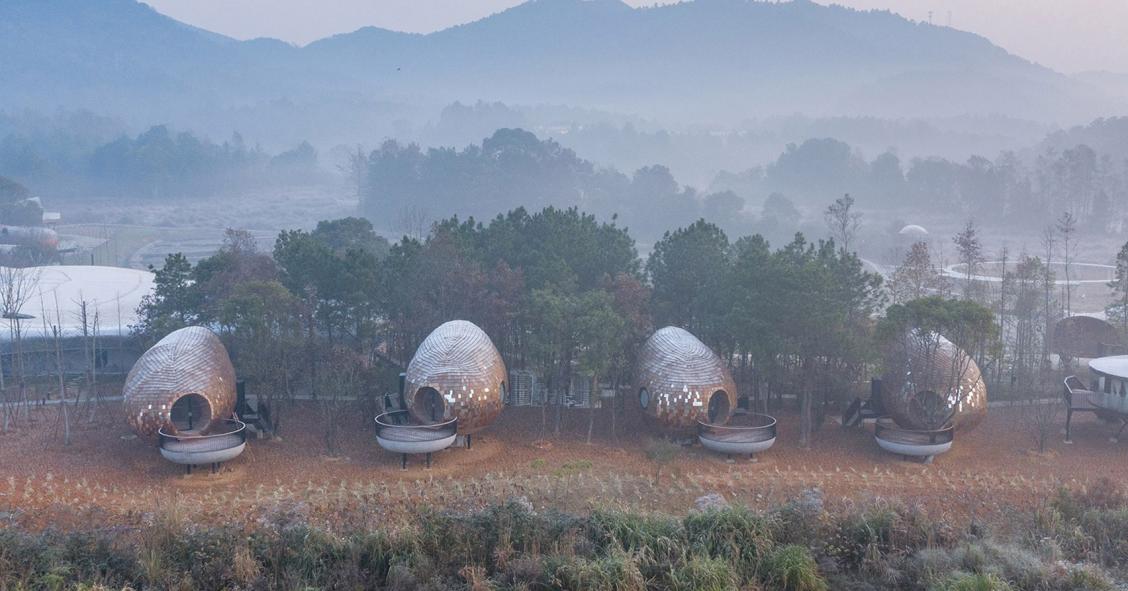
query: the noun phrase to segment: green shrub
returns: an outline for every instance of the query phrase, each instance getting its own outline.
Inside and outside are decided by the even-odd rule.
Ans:
[[[992,574],[980,574],[958,573],[949,576],[937,584],[929,588],[929,591],[1011,591],[1012,587],[1007,582]]]
[[[616,550],[606,556],[594,559],[576,558],[558,562],[552,566],[552,583],[563,591],[585,591],[597,589],[611,591],[646,591],[646,580],[639,567],[636,557],[626,552]]]
[[[1090,566],[1082,566],[1069,569],[1053,587],[1062,591],[1110,591],[1115,588],[1113,582],[1102,572],[1098,568]]]
[[[654,515],[616,511],[597,510],[593,512],[588,521],[589,538],[595,543],[597,550],[605,552],[612,548],[618,548],[627,552],[644,551],[656,558],[677,556],[683,546],[685,533],[679,521],[668,516]]]
[[[671,571],[667,585],[670,591],[728,591],[737,589],[737,577],[728,563],[724,560],[699,556],[695,556],[680,566],[675,568]]]
[[[794,545],[787,545],[776,549],[766,556],[761,567],[761,578],[770,588],[782,591],[823,591],[827,590],[827,584],[819,574],[817,564],[806,547]]]
[[[723,560],[744,578],[755,578],[759,560],[773,548],[772,525],[769,519],[759,515],[744,507],[728,507],[701,512],[692,512],[683,519],[683,526],[691,551]]]

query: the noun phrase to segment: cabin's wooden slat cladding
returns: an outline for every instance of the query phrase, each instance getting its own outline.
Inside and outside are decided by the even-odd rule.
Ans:
[[[139,436],[154,438],[161,427],[166,427],[167,433],[177,433],[177,428],[171,419],[173,405],[184,396],[196,395],[209,406],[203,423],[194,426],[195,431],[206,432],[210,423],[223,421],[232,415],[236,401],[235,372],[226,349],[218,337],[208,329],[201,327],[187,327],[170,333],[142,355],[127,376],[123,392],[126,420]]]
[[[882,379],[882,403],[898,426],[902,428],[932,431],[942,429],[950,419],[956,432],[970,430],[980,423],[987,414],[987,389],[978,366],[964,351],[942,336],[911,331],[888,348],[885,353],[885,374]]]
[[[663,428],[675,430],[686,430],[695,428],[699,420],[721,425],[728,421],[737,403],[737,387],[726,365],[711,349],[686,330],[675,327],[667,327],[656,331],[644,344],[638,357],[638,381],[636,389],[644,414]],[[709,407],[712,396],[721,391],[727,404],[722,413],[710,420]]]
[[[475,433],[489,425],[501,412],[504,407],[507,372],[503,359],[491,340],[479,327],[467,321],[457,320],[444,323],[437,328],[421,343],[407,368],[404,395],[407,407],[417,421],[427,424],[451,418],[458,418],[457,431],[462,435]],[[432,389],[442,400],[442,417],[429,416],[424,410],[427,401],[416,399],[426,395],[425,389]]]

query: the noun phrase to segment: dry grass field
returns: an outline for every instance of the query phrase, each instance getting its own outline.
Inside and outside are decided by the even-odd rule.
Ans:
[[[1065,444],[1056,432],[1045,455],[1034,452],[1034,441],[1021,408],[996,408],[976,431],[958,438],[952,451],[928,465],[904,461],[878,450],[869,429],[844,429],[832,422],[823,425],[809,451],[797,447],[797,415],[780,411],[780,437],[775,447],[754,461],[716,456],[697,445],[689,447],[654,480],[655,468],[643,449],[645,428],[634,420],[620,421],[619,437],[611,438],[607,411],[598,411],[593,444],[584,443],[589,411],[565,411],[562,432],[557,436],[542,431],[539,408],[508,408],[494,425],[474,439],[473,449],[450,449],[435,455],[433,468],[425,469],[422,458],[412,458],[406,471],[400,469],[398,457],[377,447],[366,412],[352,412],[341,430],[341,451],[337,457],[326,456],[319,408],[313,402],[300,402],[286,411],[283,435],[276,440],[251,440],[247,452],[214,475],[202,470],[190,475],[162,459],[153,445],[134,438],[109,404],[93,423],[78,422],[69,447],[63,444],[55,407],[40,408],[0,438],[0,516],[29,528],[142,523],[158,511],[174,511],[204,523],[250,523],[278,510],[297,511],[310,520],[330,526],[344,515],[355,521],[362,514],[374,524],[394,523],[420,506],[470,510],[525,495],[535,506],[582,512],[596,507],[683,513],[705,492],[719,491],[732,501],[757,509],[771,507],[811,487],[821,488],[830,504],[848,511],[851,505],[886,500],[920,505],[934,516],[966,523],[974,518],[994,521],[1014,510],[1034,509],[1062,485],[1077,489],[1105,477],[1122,486],[1128,483],[1127,442],[1111,443],[1115,428],[1088,415],[1075,416],[1073,444]]]

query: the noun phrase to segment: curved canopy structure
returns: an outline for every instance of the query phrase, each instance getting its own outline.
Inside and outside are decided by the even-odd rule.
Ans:
[[[413,418],[423,424],[434,424],[456,419],[458,435],[472,434],[486,427],[500,414],[504,405],[507,375],[505,364],[489,337],[477,326],[467,321],[457,320],[444,323],[434,330],[420,345],[407,367],[404,396],[407,407]]]
[[[885,359],[886,373],[882,380],[882,402],[899,428],[926,431],[943,430],[950,422],[956,432],[971,430],[985,417],[987,410],[987,388],[976,362],[961,349],[939,334],[911,331],[888,348]]]
[[[1093,359],[1104,355],[1106,350],[1110,346],[1119,346],[1123,342],[1120,334],[1113,325],[1102,319],[1090,316],[1072,316],[1059,320],[1054,324],[1052,338],[1054,352],[1064,357]]]
[[[638,387],[639,403],[645,415],[664,428],[675,430],[687,430],[696,427],[699,421],[709,424],[724,424],[730,419],[737,402],[737,390],[735,382],[722,359],[692,334],[678,327],[666,327],[657,331],[644,343],[638,358]]]
[[[236,401],[235,372],[225,347],[215,334],[203,327],[187,327],[170,333],[140,357],[126,378],[123,394],[126,419],[135,432],[142,437],[153,438],[160,431],[169,436],[198,434],[206,434],[213,424],[220,424],[232,416]]]
[[[1089,366],[1094,376],[1092,388],[1088,393],[1088,402],[1095,407],[1113,416],[1128,417],[1128,355],[1116,355],[1089,360]]]
[[[900,235],[915,238],[920,238],[927,237],[929,233],[924,227],[914,224],[909,224],[900,229],[898,233]]]

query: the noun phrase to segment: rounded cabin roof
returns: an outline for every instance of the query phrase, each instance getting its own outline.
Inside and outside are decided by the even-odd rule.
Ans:
[[[434,422],[440,418],[423,411],[423,404],[432,404],[422,399],[421,391],[427,389],[434,390],[429,395],[441,397],[433,403],[442,406],[442,420],[458,417],[458,433],[463,434],[472,433],[486,427],[501,412],[504,402],[507,374],[504,362],[488,335],[473,323],[461,319],[441,324],[419,345],[406,370],[404,399],[415,420],[426,423]]]
[[[923,227],[915,224],[909,224],[900,229],[898,233],[899,235],[920,237],[921,236],[926,236],[930,233]]]
[[[882,379],[882,402],[898,426],[909,429],[934,430],[942,428],[950,420],[958,432],[972,429],[985,417],[987,410],[987,388],[976,361],[943,336],[911,331],[887,348],[885,358],[886,372]]]
[[[1116,355],[1091,359],[1089,362],[1090,369],[1098,373],[1117,378],[1128,379],[1128,355]]]
[[[1100,357],[1104,352],[1105,345],[1120,345],[1123,341],[1117,329],[1107,321],[1091,316],[1078,315],[1061,319],[1054,324],[1052,336],[1054,352],[1063,356],[1075,358],[1093,358]]]
[[[645,414],[665,427],[681,429],[695,427],[698,420],[720,424],[727,422],[737,402],[737,386],[723,360],[695,336],[684,329],[670,326],[656,331],[643,345],[638,357],[638,375],[640,402]],[[712,396],[718,392],[723,392],[726,405],[722,412],[710,418],[710,404],[715,404]]]

